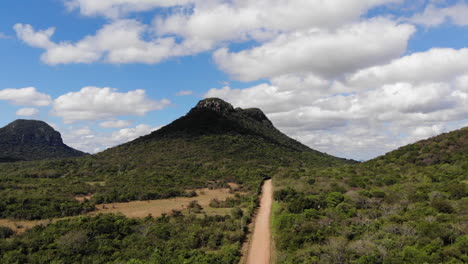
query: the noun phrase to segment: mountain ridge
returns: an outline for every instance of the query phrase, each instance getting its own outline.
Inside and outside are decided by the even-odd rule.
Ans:
[[[86,153],[74,149],[64,144],[59,132],[54,130],[50,125],[42,121],[34,120],[19,119],[12,122],[0,129],[0,162],[23,161],[63,158],[84,156]]]

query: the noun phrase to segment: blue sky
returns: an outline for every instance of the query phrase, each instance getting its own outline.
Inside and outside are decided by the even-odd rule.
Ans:
[[[186,113],[199,100],[208,96],[221,97],[238,107],[261,107],[279,129],[315,149],[343,157],[359,159],[369,159],[405,144],[468,125],[468,52],[465,48],[468,40],[468,5],[465,1],[339,0],[322,1],[222,0],[135,0],[42,0],[16,0],[1,2],[0,20],[0,127],[18,118],[43,119],[61,132],[67,145],[89,152],[97,152],[148,133]]]

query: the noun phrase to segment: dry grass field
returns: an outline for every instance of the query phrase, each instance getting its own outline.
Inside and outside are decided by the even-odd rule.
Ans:
[[[34,226],[41,225],[46,225],[60,220],[67,219],[65,218],[54,218],[56,219],[35,220],[16,220],[4,219],[0,219],[0,226],[5,226],[11,228],[16,234],[20,234],[23,233],[29,229],[33,228]]]
[[[230,184],[231,189],[229,188],[217,189],[207,189],[209,188],[195,190],[198,196],[189,198],[187,197],[180,197],[167,199],[129,202],[125,203],[118,203],[100,204],[96,206],[96,210],[87,214],[90,215],[96,215],[102,213],[119,213],[131,218],[142,218],[147,216],[150,214],[154,217],[160,216],[164,213],[170,214],[174,210],[185,211],[190,202],[196,200],[203,207],[203,211],[209,215],[222,215],[229,214],[231,210],[230,208],[213,208],[209,207],[209,204],[212,199],[224,200],[229,197],[234,197],[236,192],[231,191],[232,189],[236,190],[239,186],[234,184]],[[20,234],[33,227],[39,225],[45,225],[67,218],[55,218],[57,219],[36,220],[32,221],[22,220],[0,219],[0,225],[11,228],[15,233]],[[74,198],[81,201],[85,199],[90,199],[92,196],[80,196]]]
[[[189,198],[187,197],[180,197],[168,199],[129,202],[125,203],[117,203],[101,204],[97,206],[97,210],[89,214],[94,215],[101,213],[120,213],[131,218],[142,218],[147,216],[150,214],[155,217],[161,216],[164,213],[168,214],[172,212],[172,210],[182,210],[186,209],[190,202],[196,200],[203,208],[207,214],[224,214],[229,213],[230,209],[216,208],[209,208],[209,204],[212,199],[224,200],[229,197],[233,197],[235,195],[227,188],[222,189],[205,189],[195,190],[199,196]]]

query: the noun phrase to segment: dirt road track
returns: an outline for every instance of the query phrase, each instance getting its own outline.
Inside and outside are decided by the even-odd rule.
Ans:
[[[272,205],[273,195],[272,180],[266,180],[262,188],[262,195],[260,203],[260,207],[255,222],[254,230],[251,243],[249,248],[247,260],[247,264],[269,264],[271,255],[271,243],[270,218]]]

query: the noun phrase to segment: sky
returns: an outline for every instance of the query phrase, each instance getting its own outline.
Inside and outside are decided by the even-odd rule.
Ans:
[[[61,133],[65,143],[79,150],[95,153],[147,134],[187,113],[200,100],[207,97],[219,97],[240,108],[258,107],[262,109],[277,128],[314,149],[337,156],[359,160],[367,160],[407,144],[468,125],[468,1],[433,0],[112,0],[3,0],[0,4],[0,127],[18,118],[44,120]]]

